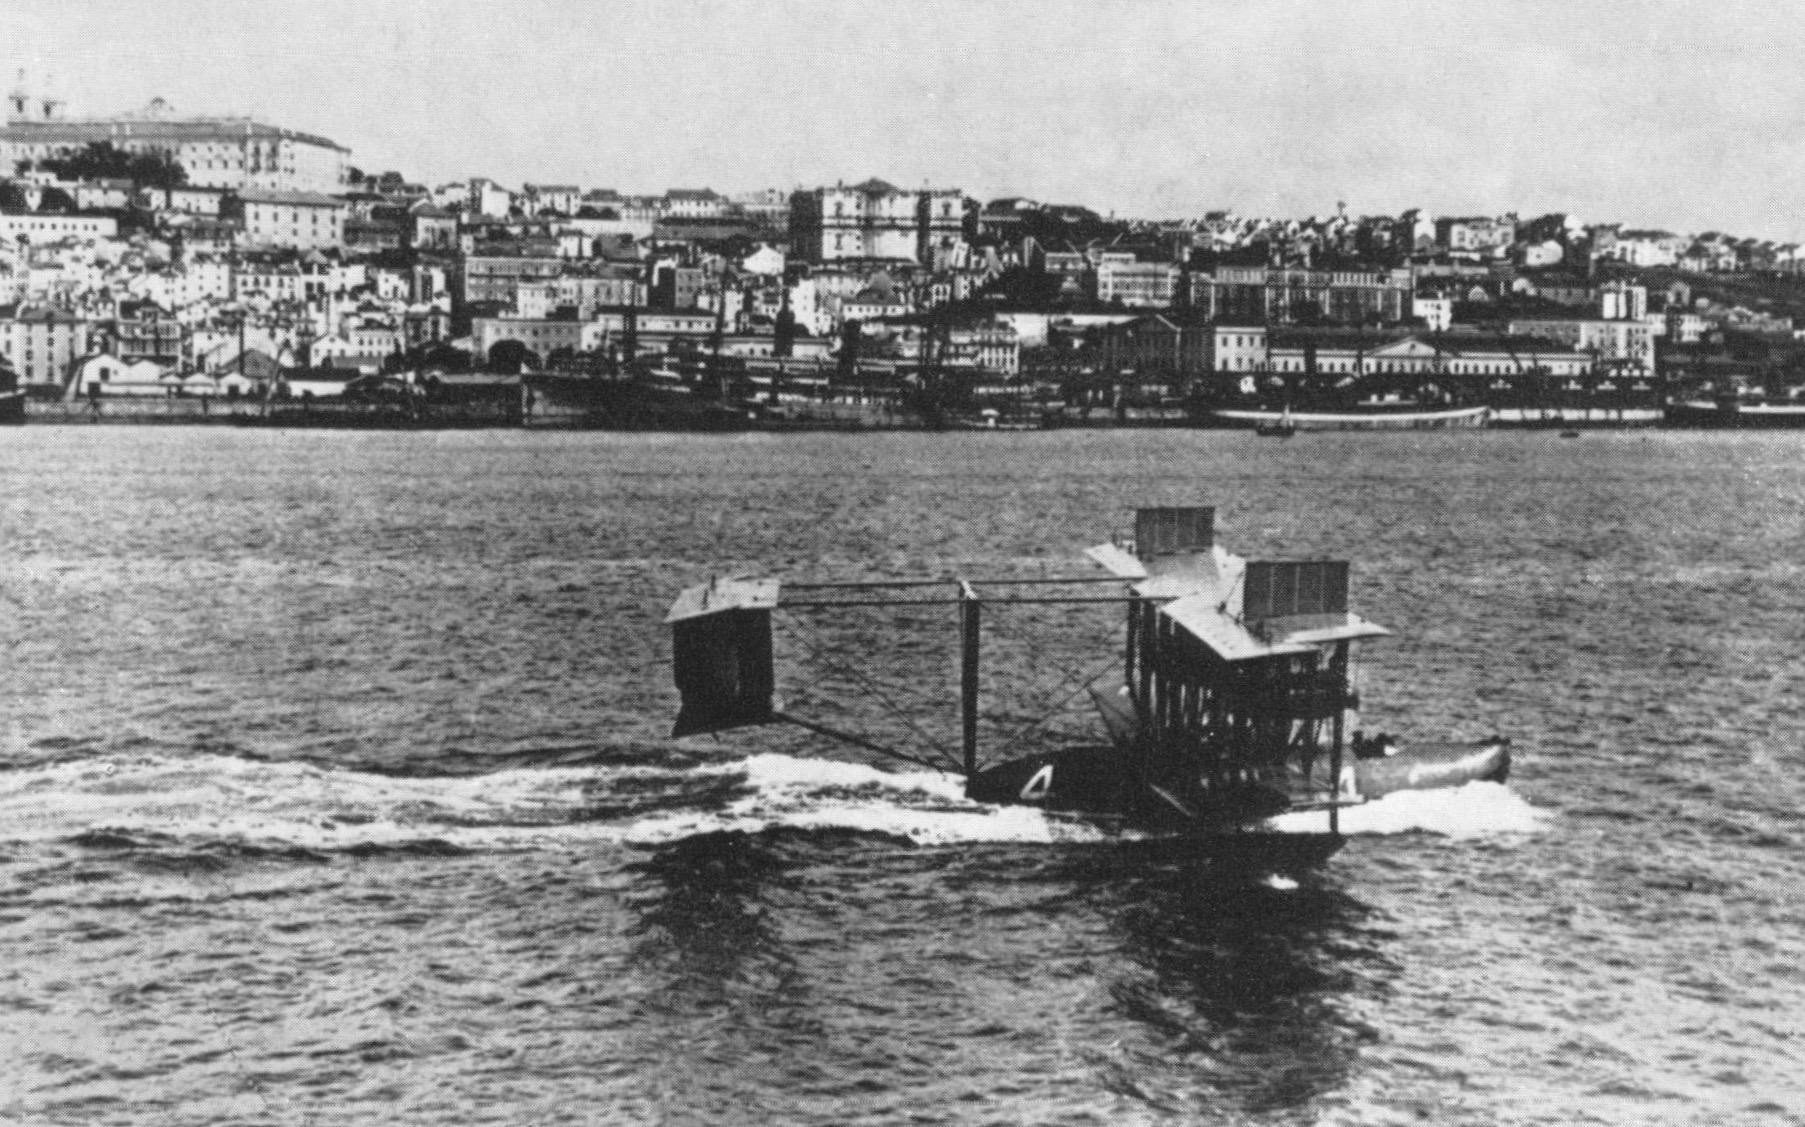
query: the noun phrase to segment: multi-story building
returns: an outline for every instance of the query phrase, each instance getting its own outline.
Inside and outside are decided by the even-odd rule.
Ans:
[[[1263,325],[1216,323],[1209,328],[1211,341],[1210,368],[1217,373],[1248,373],[1264,369],[1266,364],[1268,348],[1268,329]]]
[[[614,307],[645,307],[649,301],[649,295],[640,270],[636,268],[604,268],[591,272],[561,275],[554,280],[556,306],[574,306],[580,319],[591,319],[599,309]]]
[[[1648,297],[1646,286],[1617,281],[1606,284],[1599,292],[1599,316],[1606,320],[1644,320],[1648,313]]]
[[[559,303],[556,282],[549,280],[522,281],[517,284],[513,312],[516,317],[530,320],[551,318]]]
[[[486,178],[478,177],[469,181],[467,192],[467,206],[473,211],[488,218],[505,219],[509,215],[513,202],[513,194],[500,185]]]
[[[728,201],[710,189],[672,189],[667,191],[662,202],[662,213],[664,218],[684,219],[705,219],[718,218],[728,211]]]
[[[523,191],[529,213],[535,215],[550,214],[568,216],[577,213],[582,190],[576,185],[546,185],[524,184]]]
[[[479,317],[472,320],[472,343],[478,360],[486,360],[497,345],[510,341],[517,342],[533,353],[541,363],[554,350],[584,351],[584,337],[587,323],[571,318],[562,319],[511,317],[491,318]]]
[[[708,276],[700,267],[686,267],[670,262],[659,262],[654,269],[651,296],[651,306],[663,310],[682,310],[700,307],[708,290]]]
[[[1215,373],[1231,379],[1266,370],[1268,363],[1268,329],[1262,325],[1237,325],[1156,314],[1102,328],[1101,337],[1103,368],[1112,374],[1126,373],[1163,380],[1194,379]]]
[[[222,207],[222,216],[243,226],[245,246],[254,247],[302,249],[322,249],[343,246],[347,209],[344,201],[318,193],[246,190],[225,198]]]
[[[1212,370],[1212,326],[1205,324],[1184,324],[1163,315],[1156,314],[1107,328],[1101,336],[1102,369],[1112,376],[1125,372],[1148,376],[1174,377],[1200,375]]]
[[[457,212],[436,205],[428,201],[422,201],[409,209],[410,227],[408,241],[413,248],[421,250],[443,250],[448,251],[457,249],[459,229]]]
[[[1501,217],[1456,217],[1438,218],[1435,222],[1435,241],[1438,246],[1454,252],[1483,253],[1509,247],[1516,239],[1517,216],[1508,215]]]
[[[1511,336],[1531,336],[1558,342],[1581,352],[1595,356],[1601,361],[1626,365],[1648,373],[1654,370],[1654,335],[1648,323],[1639,320],[1564,319],[1511,320],[1507,328]]]
[[[1283,324],[1293,322],[1308,308],[1327,320],[1343,324],[1375,322],[1396,323],[1411,315],[1414,284],[1410,270],[1338,272],[1219,266],[1212,272],[1191,274],[1189,303],[1192,309],[1207,319]]]
[[[103,141],[129,153],[165,153],[184,169],[188,184],[199,187],[334,192],[343,182],[348,150],[325,138],[269,125],[246,117],[176,117],[168,104],[156,98],[140,113],[82,119],[63,119],[59,105],[36,103],[21,90],[9,97],[9,121],[0,128],[0,166],[10,170],[19,162],[65,158]]]
[[[467,303],[495,301],[513,306],[517,298],[518,287],[521,282],[555,278],[563,271],[565,263],[554,253],[534,253],[504,254],[493,248],[465,256],[458,277],[461,284],[462,300]]]
[[[316,265],[265,261],[258,259],[247,259],[236,266],[233,273],[233,298],[240,301],[259,299],[269,302],[303,302],[323,297],[330,288],[330,273]]]
[[[1140,262],[1127,255],[1125,261],[1113,256],[1106,256],[1095,268],[1096,299],[1105,303],[1117,302],[1129,308],[1167,308],[1174,303],[1180,272],[1178,267],[1169,263]]]
[[[1430,332],[1444,332],[1452,326],[1453,299],[1443,296],[1419,296],[1412,299],[1412,316],[1423,322]]]
[[[766,189],[734,195],[730,199],[731,206],[746,217],[779,228],[787,225],[790,203],[789,194],[778,189]]]
[[[185,261],[180,267],[144,272],[129,280],[126,288],[135,295],[154,302],[167,311],[180,314],[209,302],[226,302],[232,297],[232,269],[227,263],[203,256],[194,256]]]
[[[150,210],[157,212],[173,212],[192,215],[217,216],[220,212],[223,193],[220,189],[183,186],[174,188],[146,188],[140,191],[141,202]]]
[[[1094,275],[1095,265],[1086,253],[1076,250],[1054,250],[1043,248],[1036,244],[1031,255],[1031,260],[1041,272],[1060,279],[1060,294],[1084,295],[1094,292]]]
[[[950,343],[955,359],[967,356],[980,369],[1012,377],[1020,375],[1020,339],[1011,325],[999,322],[991,322],[964,329],[951,330]]]
[[[1675,266],[1691,245],[1692,240],[1662,230],[1623,230],[1615,232],[1603,255],[1617,259],[1638,267]]]
[[[149,360],[161,364],[176,364],[183,356],[184,335],[182,326],[173,315],[150,301],[134,307],[128,303],[121,306],[118,317],[106,328],[104,350],[126,362]]]
[[[0,352],[17,374],[23,387],[60,387],[76,359],[90,351],[91,325],[87,320],[62,310],[42,307],[0,308]]]
[[[573,318],[473,318],[472,341],[478,356],[487,357],[494,346],[509,341],[519,342],[543,361],[553,351],[566,348],[574,352],[594,352],[621,341],[630,317],[641,355],[664,351],[684,342],[700,347],[714,334],[718,321],[713,313],[628,311],[616,309],[598,312],[595,318],[580,321]]]
[[[905,191],[876,178],[857,185],[799,191],[791,195],[790,218],[793,255],[805,261],[818,263],[860,259],[919,262],[963,242],[963,195],[955,191]]]
[[[132,202],[134,187],[132,181],[123,179],[99,179],[77,182],[70,193],[78,210],[86,211],[125,208]]]
[[[308,349],[308,362],[313,365],[349,366],[373,370],[379,368],[384,360],[403,350],[405,346],[404,334],[395,326],[378,320],[360,318],[344,324],[336,334],[311,340]]]
[[[179,256],[185,260],[197,255],[224,255],[236,249],[241,232],[236,224],[213,218],[200,216],[184,217],[179,224],[170,224],[169,229],[178,249]]]
[[[1262,370],[1287,377],[1314,374],[1330,377],[1354,375],[1401,381],[1442,381],[1482,387],[1497,379],[1516,379],[1530,374],[1564,380],[1590,373],[1593,367],[1591,356],[1560,343],[1529,336],[1517,340],[1467,334],[1426,340],[1412,334],[1385,338],[1342,330],[1291,329],[1275,331],[1267,342]]]
[[[946,269],[955,265],[965,246],[965,198],[960,190],[924,190],[918,194],[917,211],[918,240],[917,261],[934,269]]]
[[[117,234],[117,221],[111,217],[31,212],[33,213],[0,214],[0,239],[10,243],[22,240],[33,243],[54,242],[72,238],[92,240],[116,238]]]

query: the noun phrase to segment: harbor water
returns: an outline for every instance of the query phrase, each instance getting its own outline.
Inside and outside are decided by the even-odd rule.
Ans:
[[[1665,432],[1324,434],[1277,442],[1226,431],[680,436],[585,433],[356,433],[30,426],[0,437],[0,1124],[905,1124],[1785,1124],[1805,1119],[1805,436]],[[1079,550],[1129,528],[1132,507],[1214,503],[1220,540],[1243,556],[1349,558],[1355,609],[1397,632],[1361,654],[1362,724],[1404,742],[1510,734],[1517,752],[1510,782],[1394,796],[1346,814],[1344,850],[1311,872],[1223,872],[1182,844],[964,800],[954,776],[779,729],[676,742],[665,610],[680,587],[728,573],[818,578],[1085,573]],[[804,619],[780,629],[785,700],[925,758],[958,741],[952,612],[926,607]],[[1099,736],[1072,693],[1120,652],[1116,611],[1020,608],[986,615],[986,750]]]

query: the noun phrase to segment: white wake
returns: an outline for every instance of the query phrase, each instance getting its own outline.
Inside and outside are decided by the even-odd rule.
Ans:
[[[966,799],[958,775],[932,771],[897,773],[844,762],[767,754],[729,763],[681,769],[641,766],[522,767],[469,777],[398,777],[291,762],[274,763],[216,755],[185,757],[138,756],[81,761],[0,773],[0,843],[55,842],[97,832],[328,850],[434,841],[469,850],[564,848],[600,842],[651,845],[714,832],[787,828],[861,831],[905,838],[917,844],[1086,842],[1119,835],[1083,821],[1026,807],[987,806]],[[1342,833],[1375,834],[1426,831],[1454,837],[1535,830],[1541,817],[1529,804],[1499,784],[1473,783],[1455,790],[1402,792],[1341,812]],[[1327,830],[1326,813],[1282,815],[1271,827],[1289,833]]]
[[[1427,790],[1401,790],[1339,811],[1340,832],[1349,835],[1383,835],[1425,831],[1452,838],[1469,838],[1499,834],[1532,833],[1542,828],[1546,815],[1502,783],[1475,781],[1456,787]],[[1330,818],[1326,810],[1285,814],[1271,820],[1272,827],[1283,832],[1327,832]]]

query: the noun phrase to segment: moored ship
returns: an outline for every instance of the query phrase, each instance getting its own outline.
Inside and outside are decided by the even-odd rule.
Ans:
[[[1469,429],[1486,426],[1488,408],[1484,406],[1426,407],[1411,403],[1377,403],[1330,410],[1309,410],[1245,408],[1217,408],[1211,412],[1211,419],[1217,426],[1276,434],[1297,431],[1348,431],[1446,429]]]
[[[1805,399],[1740,399],[1727,397],[1716,400],[1679,400],[1669,403],[1665,410],[1665,424],[1672,427],[1713,428],[1783,429],[1805,428]]]

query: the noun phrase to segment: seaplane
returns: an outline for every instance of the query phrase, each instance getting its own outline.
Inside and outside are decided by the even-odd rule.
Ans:
[[[984,804],[1026,805],[1102,824],[1197,838],[1214,848],[1313,863],[1341,847],[1339,811],[1399,790],[1459,786],[1475,780],[1504,781],[1510,766],[1510,740],[1494,736],[1471,744],[1396,744],[1388,737],[1366,738],[1354,728],[1360,701],[1351,677],[1353,646],[1391,633],[1348,609],[1350,565],[1344,559],[1247,560],[1217,545],[1212,507],[1161,507],[1136,510],[1132,538],[1115,538],[1084,553],[1100,571],[1068,577],[911,579],[788,583],[769,577],[720,578],[682,591],[668,613],[679,702],[674,739],[757,725],[790,724],[870,751],[921,764],[919,756],[781,705],[774,653],[774,615],[859,608],[946,607],[957,621],[960,746],[943,748],[944,765],[963,774],[967,799]],[[1124,635],[1109,667],[1082,687],[1096,707],[1104,739],[1043,746],[988,763],[979,744],[980,671],[986,610],[1026,604],[1067,607],[1119,604]],[[1327,832],[1274,832],[1279,814],[1326,810]]]

